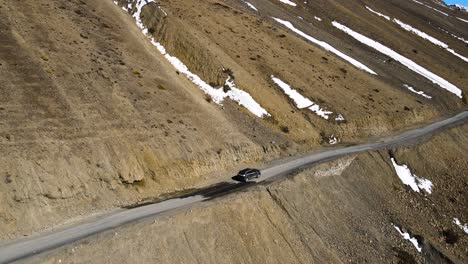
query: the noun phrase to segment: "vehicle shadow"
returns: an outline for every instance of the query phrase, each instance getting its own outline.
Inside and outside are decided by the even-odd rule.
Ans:
[[[242,182],[245,183],[244,180],[244,178],[238,175],[234,176],[231,178],[231,179],[238,182]]]
[[[191,189],[185,190],[181,192],[175,192],[167,195],[161,199],[156,199],[126,206],[121,208],[130,209],[152,204],[158,203],[163,201],[177,198],[181,199],[197,195],[201,195],[209,200],[237,191],[250,186],[256,182],[243,182],[243,178],[237,175],[230,178],[237,182],[223,182],[217,183],[207,187],[198,189]]]
[[[206,188],[199,189],[192,192],[186,195],[185,197],[187,197],[195,195],[201,195],[209,200],[222,196],[226,195],[233,192],[238,191],[247,187],[255,183],[251,182],[247,183],[242,182],[242,177],[234,176],[231,178],[237,182],[224,182],[212,185]]]

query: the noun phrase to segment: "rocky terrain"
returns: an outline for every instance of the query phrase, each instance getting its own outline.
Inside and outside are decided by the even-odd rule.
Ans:
[[[363,142],[442,117],[466,108],[468,40],[468,14],[450,8],[438,1],[422,0],[360,1],[338,0],[297,1],[261,0],[176,0],[156,1],[26,0],[22,1],[0,0],[0,199],[0,237],[6,241],[137,203],[165,198],[175,193],[216,183],[246,166],[258,166],[274,160],[337,144]],[[227,262],[259,262],[268,255],[279,263],[326,259],[332,262],[361,262],[379,258],[462,262],[466,255],[466,236],[452,225],[453,216],[468,222],[463,206],[466,202],[466,125],[420,145],[395,150],[392,155],[414,166],[417,175],[423,175],[434,183],[434,193],[429,196],[409,192],[393,175],[389,154],[385,151],[348,157],[334,164],[323,164],[322,171],[339,166],[337,176],[319,177],[315,168],[271,186],[261,186],[158,221],[133,226],[111,240],[112,232],[96,238],[76,256],[68,251],[59,256],[83,262],[93,255],[105,262],[117,262],[120,257],[141,257],[140,262],[153,262],[156,255],[166,262],[186,262],[195,257],[201,262]],[[423,238],[426,255],[418,254],[401,239],[391,223],[397,224]],[[97,249],[109,246],[116,249],[109,256],[99,255]],[[155,240],[140,241],[137,234],[154,234]],[[238,211],[247,214],[254,222],[242,223]],[[350,30],[378,42],[381,46],[353,35]],[[187,254],[165,255],[170,248],[175,252],[178,247]],[[212,249],[202,254],[195,247]],[[169,230],[176,223],[181,229]]]
[[[350,263],[465,263],[468,258],[468,235],[454,223],[454,218],[467,219],[468,215],[466,208],[468,175],[466,170],[468,158],[466,146],[457,143],[467,141],[466,124],[438,135],[427,141],[390,150],[400,164],[407,163],[414,174],[432,181],[432,193],[416,192],[401,182],[391,162],[391,156],[388,151],[378,151],[347,157],[308,169],[281,181],[252,188],[196,207],[108,232],[66,247],[51,255],[27,263],[114,263],[122,261],[137,263]],[[395,227],[400,228],[416,239],[421,252],[409,241],[402,237]]]

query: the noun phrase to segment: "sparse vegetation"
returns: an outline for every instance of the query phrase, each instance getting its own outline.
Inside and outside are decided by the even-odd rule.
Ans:
[[[284,133],[289,133],[290,131],[288,126],[280,126],[281,131]]]
[[[138,70],[133,70],[132,73],[140,78],[142,78],[141,72]]]
[[[224,68],[223,70],[223,74],[224,73],[231,77],[232,78],[234,78],[233,73],[233,71],[229,68]]]
[[[459,240],[459,235],[451,229],[447,229],[443,231],[441,233],[444,238],[446,243],[451,245],[456,244]]]
[[[279,123],[275,118],[273,115],[268,116],[264,117],[264,119],[263,120],[274,125],[278,125]]]
[[[146,186],[146,182],[145,179],[141,179],[143,180],[136,180],[131,184],[136,187],[143,188]]]
[[[12,178],[10,174],[7,174],[5,177],[5,183],[8,184],[12,183]]]

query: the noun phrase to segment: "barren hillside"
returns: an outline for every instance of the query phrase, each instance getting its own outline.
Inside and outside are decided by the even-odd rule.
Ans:
[[[410,128],[467,108],[468,14],[432,0],[0,0],[0,237],[5,241],[139,202],[164,199],[172,194],[222,181],[227,176],[246,166],[259,166],[274,160],[338,144],[362,142]],[[344,233],[343,242],[349,248],[357,233],[360,239],[369,233],[354,225],[337,231],[333,238],[323,235],[328,232],[325,223],[320,229],[313,227],[318,222],[299,212],[296,215],[279,211],[273,199],[262,188],[290,189],[291,194],[303,190],[307,196],[320,191],[330,199],[349,199],[350,193],[334,197],[339,187],[317,185],[306,177],[315,170],[303,172],[302,176],[278,184],[278,187],[258,187],[255,191],[229,198],[240,204],[224,205],[216,203],[196,214],[209,214],[207,222],[244,208],[254,217],[258,210],[272,210],[273,218],[266,216],[261,221],[274,221],[263,230],[265,237],[280,236],[292,251],[284,254],[285,261],[295,254],[297,262],[325,257],[333,261],[359,261],[391,254],[383,245],[374,255],[345,256],[339,249],[330,252],[330,247],[335,247],[338,231]],[[351,190],[363,197],[367,192],[377,196],[386,183],[372,177],[375,174],[388,175],[388,159],[376,161],[385,151],[360,155],[349,159],[356,168],[348,172],[370,186]],[[442,144],[427,147],[437,158],[461,157],[458,171],[449,172],[452,163],[439,170],[451,176],[435,185],[448,186],[458,175],[466,186],[466,126],[456,130],[457,138],[450,141],[456,153]],[[444,244],[425,228],[432,220],[411,228],[418,234],[426,232],[439,253],[455,261],[466,258],[466,235],[455,246]],[[388,221],[388,214],[399,214],[407,208],[397,204],[395,196],[388,201],[386,214],[373,210],[392,193],[365,205],[359,217],[372,214],[378,221]],[[303,197],[283,198],[304,200],[300,212],[309,207],[326,213],[329,206]],[[315,229],[314,236],[302,237],[291,232],[299,227]],[[463,201],[440,204],[461,215]],[[247,247],[247,241],[242,241],[241,226],[229,231],[239,233],[238,247]],[[341,213],[335,224],[345,224],[350,212]],[[256,259],[233,258],[225,262],[258,262]],[[315,254],[306,238],[324,250]],[[253,205],[244,205],[241,197],[258,200]],[[421,160],[421,171],[436,178]],[[297,210],[293,204],[281,204],[282,210]],[[351,200],[348,206],[361,207],[362,200]],[[200,257],[201,262],[219,263],[218,258],[210,260]],[[418,159],[419,152],[408,154],[407,159]],[[144,226],[156,234],[161,227]],[[194,231],[187,236],[199,236],[204,229]],[[384,232],[395,232],[386,222]],[[401,195],[402,189],[395,187],[390,191]],[[294,186],[307,178],[307,186]],[[376,239],[385,235],[373,230]],[[278,231],[277,220],[286,230]],[[353,253],[367,250],[364,245]],[[180,220],[190,223],[187,215]],[[165,262],[178,262],[168,257]],[[251,239],[260,239],[254,232]],[[111,255],[107,262],[116,262]]]
[[[454,218],[467,219],[466,203],[468,195],[466,185],[468,178],[466,171],[468,158],[466,146],[459,146],[458,141],[466,142],[466,125],[436,136],[427,142],[391,150],[399,164],[408,164],[414,174],[433,182],[431,193],[424,191],[416,192],[401,182],[391,161],[391,156],[386,150],[351,156],[302,171],[298,175],[274,184],[253,187],[247,191],[210,202],[193,209],[176,212],[166,216],[108,232],[61,249],[56,253],[39,259],[41,263],[56,263],[60,261],[72,263],[116,263],[122,260],[127,263],[450,263],[466,263],[468,256],[468,235],[454,222]],[[396,227],[417,241],[416,246],[402,236]]]

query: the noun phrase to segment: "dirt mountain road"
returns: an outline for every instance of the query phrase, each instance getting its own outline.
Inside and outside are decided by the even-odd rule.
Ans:
[[[152,216],[156,216],[163,213],[177,209],[188,207],[196,203],[202,202],[210,199],[214,196],[221,196],[237,189],[237,190],[249,186],[242,183],[226,182],[217,185],[217,188],[209,187],[199,190],[191,195],[187,195],[182,198],[177,198],[171,199],[161,202],[125,210],[119,210],[106,216],[88,221],[65,229],[38,235],[34,237],[22,239],[5,245],[0,248],[0,263],[7,263],[30,257],[34,255],[54,249],[92,235],[136,221]],[[295,170],[309,166],[317,162],[333,159],[349,154],[378,149],[403,144],[422,137],[430,135],[441,129],[460,123],[464,123],[468,115],[468,111],[465,110],[452,117],[437,121],[429,125],[411,130],[373,142],[368,143],[342,147],[308,154],[303,156],[290,159],[262,169],[262,177],[255,182],[271,181],[278,176],[283,176]]]

